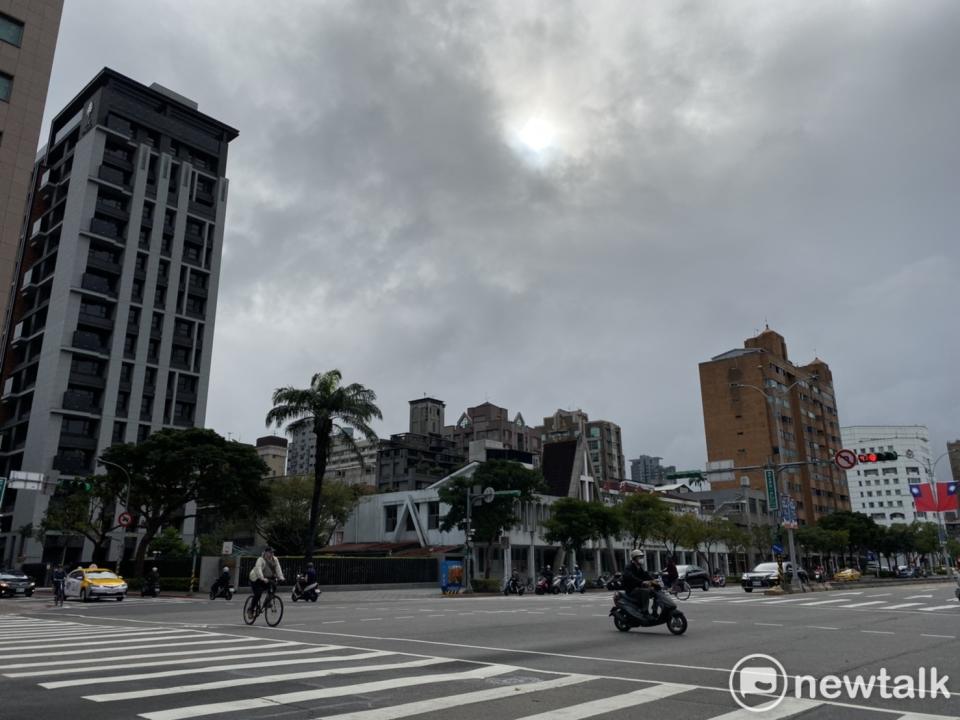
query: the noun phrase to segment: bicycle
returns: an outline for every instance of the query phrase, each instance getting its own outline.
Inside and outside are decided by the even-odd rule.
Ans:
[[[65,601],[64,582],[62,581],[55,581],[53,585],[54,603],[55,607],[62,607]]]
[[[261,593],[259,603],[252,593],[244,603],[243,612],[243,620],[248,625],[253,625],[257,618],[263,613],[267,626],[276,627],[281,621],[284,609],[282,600],[276,593],[276,587],[275,583],[270,583],[265,591]]]
[[[667,589],[668,593],[682,601],[688,600],[691,594],[691,587],[686,580],[679,580]]]

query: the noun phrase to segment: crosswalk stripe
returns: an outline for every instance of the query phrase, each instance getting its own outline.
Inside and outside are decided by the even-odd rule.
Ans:
[[[512,666],[491,665],[465,672],[411,677],[400,677],[387,680],[273,695],[247,699],[183,707],[162,711],[144,713],[139,716],[151,720],[179,720],[207,715],[269,708],[275,710],[277,705],[305,702],[329,698],[391,690],[401,687],[468,680],[481,679],[507,673],[515,670]]]
[[[55,643],[46,642],[39,644],[18,645],[7,647],[0,646],[0,650],[7,651],[36,650],[41,649],[54,649],[64,647],[76,648],[95,647],[110,645],[123,645],[133,640],[137,640],[140,634],[133,633],[107,640],[80,641],[67,635]],[[185,640],[198,637],[196,633],[191,632],[177,635],[168,635],[156,639],[169,640]],[[210,635],[203,635],[204,638]],[[89,650],[90,653],[96,650]]]
[[[366,660],[396,654],[386,651],[371,651],[371,652],[349,655],[341,655],[325,657],[312,657],[281,660],[269,660],[249,663],[225,664],[185,669],[104,677],[100,676],[88,678],[40,683],[41,687],[48,689],[87,685],[97,685],[109,683],[136,681],[205,673],[300,664]]]
[[[32,649],[34,647],[58,647],[66,645],[77,647],[89,644],[96,644],[91,642],[77,642],[76,637],[71,635],[69,631],[62,631],[56,635],[26,638],[15,641],[6,641],[0,640],[0,650]],[[83,640],[117,638],[117,637],[133,639],[141,638],[169,636],[184,632],[181,630],[165,629],[167,630],[132,631],[105,633],[83,634]],[[16,646],[25,640],[32,641],[40,641],[57,639],[59,641],[55,643],[22,648],[8,646]],[[111,643],[98,643],[102,645]]]
[[[794,598],[773,600],[769,600],[764,602],[765,605],[776,604],[781,604],[794,602],[798,602],[808,599],[804,597]]]
[[[446,658],[429,658],[412,661],[375,665],[355,666],[293,673],[266,675],[187,685],[94,695],[84,698],[98,702],[108,702],[120,700],[138,699],[162,694],[164,695],[179,694],[278,682],[334,676],[393,670],[401,670],[445,663],[456,662]],[[407,678],[416,684],[416,678]],[[376,651],[383,655],[392,653]],[[401,677],[401,683],[406,684]],[[421,676],[428,678],[433,676]]]
[[[68,663],[85,663],[86,666],[50,669],[48,663],[32,663],[33,666],[48,666],[43,669],[12,673],[4,673],[4,677],[12,678],[27,677],[46,677],[71,674],[88,673],[92,671],[108,671],[150,667],[158,667],[207,662],[218,659],[223,661],[253,658],[271,658],[284,656],[312,654],[329,651],[335,648],[325,646],[313,646],[294,650],[283,650],[276,652],[242,652],[238,654],[228,655],[222,658],[198,657],[183,658],[181,653],[157,653],[161,656],[179,656],[171,660],[103,665],[98,660],[66,661]],[[290,646],[290,643],[283,645],[253,646],[245,648],[234,648],[231,650],[260,650]],[[223,649],[209,649],[190,653],[196,655],[223,652]],[[184,672],[192,673],[198,671],[192,669]]]
[[[947,716],[914,712],[909,712],[898,716],[893,720],[955,720],[956,716]]]
[[[187,643],[168,643],[152,645],[151,648],[178,647],[190,647],[198,645],[234,643],[239,642],[249,642],[249,638],[225,638],[199,641]],[[78,650],[65,650],[57,652],[57,656],[88,654],[92,653],[110,651],[110,648],[90,648]],[[45,652],[24,653],[13,655],[7,655],[5,659],[17,659],[37,657],[47,657],[51,653]]]
[[[881,604],[885,604],[886,601],[870,601],[868,602],[856,603],[851,605],[847,605],[839,606],[845,609],[856,608],[876,605]]]
[[[209,658],[183,658],[186,656],[195,656],[229,652],[241,652],[293,647],[301,644],[291,641],[286,641],[268,645],[257,644],[241,647],[217,648],[186,651],[134,654],[135,655],[124,655],[124,660],[163,657],[173,657],[182,658],[176,663],[205,662]],[[45,668],[84,665],[103,662],[102,658],[86,658],[57,661],[48,661],[0,665],[0,670],[8,670],[41,667]],[[42,671],[38,674],[56,674],[72,672],[87,672],[90,668],[83,667],[73,667],[65,670],[48,670]],[[175,661],[163,661],[155,663],[125,664],[113,667],[122,669],[132,667],[139,667],[168,664],[173,664]],[[233,655],[230,658],[242,658],[259,656],[261,653]],[[27,673],[22,675],[16,674],[6,675],[10,677],[32,675],[35,673]],[[245,642],[249,639],[242,639],[235,642]],[[262,653],[268,656],[272,653]]]
[[[379,708],[324,716],[315,720],[397,720],[411,716],[440,711],[446,711],[457,707],[507,698],[513,698],[525,694],[540,692],[582,683],[595,679],[584,675],[571,675],[543,681],[519,684],[457,694],[425,700]],[[151,717],[142,715],[149,720],[176,720],[173,718]]]
[[[942,605],[931,607],[921,609],[924,611],[930,612],[934,611],[948,609],[955,609],[960,607],[960,604],[955,603],[948,605]]]
[[[828,600],[824,600],[812,602],[803,603],[801,606],[803,607],[816,606],[834,603],[847,602],[847,599],[832,599]]]
[[[914,602],[912,603],[904,603],[887,607],[880,609],[888,610],[899,609],[909,607],[922,605],[923,604]]]
[[[712,720],[747,720],[751,718],[761,718],[765,720],[780,720],[819,707],[822,703],[815,701],[788,697],[784,697],[776,706],[758,713],[741,708],[709,719]]]
[[[515,720],[577,720],[644,704],[696,689],[694,686],[666,684],[660,684],[633,692],[569,706],[563,707],[537,714],[524,716]]]

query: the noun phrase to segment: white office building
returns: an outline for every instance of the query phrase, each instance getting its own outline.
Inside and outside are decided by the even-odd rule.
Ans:
[[[871,463],[858,463],[853,469],[846,471],[852,511],[870,515],[879,525],[908,524],[914,521],[936,521],[934,514],[915,511],[909,485],[932,481],[929,470],[931,459],[927,427],[913,425],[909,426],[853,426],[841,428],[843,447],[860,454],[896,452],[898,457],[895,461]]]

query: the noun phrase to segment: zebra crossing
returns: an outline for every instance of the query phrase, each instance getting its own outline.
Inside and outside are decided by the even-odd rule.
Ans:
[[[438,712],[455,712],[458,716],[512,720],[571,720],[635,710],[712,720],[730,720],[745,717],[724,688],[667,682],[651,682],[569,672],[555,672],[489,662],[482,663],[413,653],[236,635],[195,628],[132,627],[119,624],[94,625],[71,621],[8,615],[0,617],[0,684],[30,683],[40,691],[54,693],[58,707],[70,707],[73,717],[143,718],[147,720],[187,720],[204,717],[259,717],[266,711],[288,718],[343,720],[391,720]],[[777,708],[776,718],[788,718],[824,704],[788,698]],[[872,710],[880,719],[946,720],[945,716]]]

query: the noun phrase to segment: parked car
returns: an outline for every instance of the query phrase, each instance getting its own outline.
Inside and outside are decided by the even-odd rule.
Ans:
[[[709,590],[711,583],[710,577],[707,571],[697,566],[691,565],[678,565],[677,567],[679,580],[685,580],[693,588],[699,588],[705,591]]]
[[[64,593],[66,598],[79,597],[83,602],[106,597],[122,601],[126,595],[128,588],[127,584],[122,577],[108,570],[99,568],[94,564],[87,568],[79,568],[69,573],[65,582]]]
[[[32,596],[35,588],[35,582],[22,572],[10,569],[2,569],[0,572],[0,597],[12,597],[16,595],[21,594],[27,597]]]
[[[923,576],[919,568],[914,566],[901,565],[897,567],[896,576],[900,578],[919,578]]]
[[[759,563],[752,571],[742,574],[741,585],[746,592],[751,592],[755,589],[764,589],[778,586],[780,582],[778,564],[774,562]],[[789,583],[793,573],[790,562],[784,562],[783,566],[785,577]],[[798,577],[802,583],[808,583],[809,579],[806,573],[801,567],[798,571]]]
[[[856,581],[861,578],[861,572],[852,568],[847,568],[841,570],[834,574],[833,581],[843,582]]]

